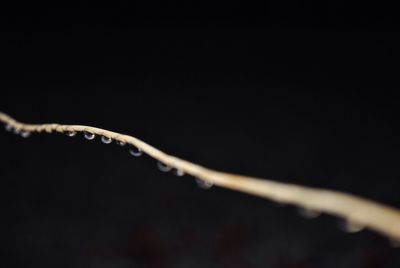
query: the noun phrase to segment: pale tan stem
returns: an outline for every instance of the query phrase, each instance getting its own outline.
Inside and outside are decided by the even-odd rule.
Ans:
[[[104,136],[135,146],[153,158],[171,167],[200,179],[222,187],[269,199],[276,202],[295,205],[308,210],[312,210],[325,213],[342,218],[351,223],[366,227],[387,236],[392,239],[400,240],[400,210],[379,203],[342,192],[323,189],[319,189],[257,178],[226,173],[215,171],[179,158],[169,155],[142,141],[134,137],[94,127],[81,125],[41,124],[28,124],[20,123],[4,113],[0,112],[0,121],[11,127],[22,131],[35,132],[60,132],[73,131],[80,132],[87,131],[97,135]]]

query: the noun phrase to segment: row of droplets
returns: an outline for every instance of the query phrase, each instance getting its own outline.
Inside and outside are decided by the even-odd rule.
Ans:
[[[361,224],[354,222],[347,220],[349,221],[341,221],[339,224],[340,229],[341,229],[346,232],[351,233],[356,233],[361,231],[365,229],[365,226]],[[304,208],[298,208],[298,213],[302,216],[308,219],[314,219],[318,217],[322,214],[321,211],[315,210],[316,209]]]
[[[179,177],[186,175],[182,170],[174,168],[159,161],[158,160],[157,165],[158,169],[163,172],[168,172],[172,171],[173,174]],[[5,127],[6,130],[22,137],[27,138],[31,135],[31,132],[18,128],[13,127],[11,124],[6,124]],[[208,189],[214,186],[212,182],[196,178],[195,179],[198,186],[203,189]],[[128,150],[130,154],[135,157],[139,157],[143,155],[143,151],[139,148],[133,145],[129,145],[129,149]],[[94,140],[97,135],[89,131],[83,131],[83,135],[86,140]],[[106,144],[110,144],[113,142],[113,138],[103,135],[102,135],[100,139],[102,143]],[[79,133],[74,130],[67,130],[63,132],[69,137],[74,137]],[[127,142],[115,139],[116,144],[120,146],[125,146]]]
[[[340,228],[344,231],[351,233],[359,232],[366,228],[364,226],[350,221],[340,222]],[[181,177],[185,175],[185,174],[182,170],[174,168],[162,162],[158,161],[157,164],[158,169],[162,172],[172,172],[176,176]],[[300,215],[304,217],[309,219],[313,219],[319,217],[322,213],[316,210],[304,208],[299,208],[298,211]],[[15,128],[8,124],[5,127],[6,130],[15,134],[21,135],[22,137],[26,138],[30,136],[30,132]],[[133,145],[129,145],[129,149],[128,150],[130,154],[135,157],[139,157],[143,155],[143,151],[139,148]],[[204,189],[209,189],[214,185],[210,182],[196,178],[196,182],[198,186]],[[96,138],[96,134],[88,131],[83,131],[83,135],[85,139],[89,140],[93,140]],[[111,144],[114,140],[110,137],[102,135],[100,138],[101,142],[105,144]],[[78,134],[77,131],[72,130],[68,130],[64,133],[69,137],[74,137]],[[115,139],[116,144],[120,146],[125,146],[127,142]]]
[[[363,225],[349,221],[345,221],[340,223],[340,227],[344,232],[354,233],[359,232],[365,229]],[[183,171],[179,169],[174,168],[159,161],[157,164],[158,169],[163,172],[168,172],[172,171],[174,175],[181,177],[185,175]],[[299,214],[308,219],[313,219],[319,217],[322,213],[316,210],[304,208],[298,208]],[[196,182],[198,186],[204,189],[210,189],[213,185],[212,183],[206,180],[203,180],[196,178]],[[129,152],[132,156],[139,157],[143,154],[142,150],[130,144]],[[84,130],[84,135],[85,139],[90,140],[95,139],[96,135],[93,133]],[[112,143],[113,139],[109,137],[105,136],[101,136],[101,141],[106,144]],[[72,137],[76,136],[77,132],[75,131],[66,131],[67,136]],[[126,144],[124,141],[116,140],[116,143],[121,146],[123,146]]]
[[[345,221],[340,223],[340,227],[343,231],[351,233],[359,232],[365,229],[365,226],[354,222],[349,221]],[[163,172],[172,172],[175,176],[181,177],[185,175],[185,174],[182,170],[174,168],[162,162],[158,161],[157,164],[158,169]],[[298,208],[299,214],[308,219],[313,219],[319,217],[322,213],[316,210],[304,208]],[[23,130],[24,129],[14,127],[10,124],[6,124],[5,129],[9,132],[11,132],[24,138],[28,138],[31,134],[31,132]],[[199,187],[204,189],[208,189],[212,187],[213,183],[206,180],[195,178],[196,182]],[[139,157],[143,155],[143,151],[139,148],[133,145],[129,145],[129,153],[135,157]],[[96,138],[96,134],[88,131],[83,131],[83,135],[85,139],[89,140],[93,140]],[[107,136],[102,135],[100,139],[102,143],[107,144],[111,144],[113,141],[113,139]],[[77,131],[72,130],[68,130],[64,133],[69,137],[74,137],[77,135]],[[120,146],[125,146],[126,142],[119,140],[115,139],[116,144]],[[400,247],[400,241],[392,241],[392,246],[396,247]]]
[[[17,135],[19,135],[24,138],[28,138],[31,134],[31,132],[23,130],[24,129],[19,128],[15,128],[10,124],[6,124],[5,127],[6,131],[11,132]]]
[[[168,172],[172,171],[172,173],[176,176],[180,177],[185,175],[183,171],[179,169],[174,168],[161,162],[158,162],[157,165],[159,170],[163,172]],[[198,178],[195,178],[195,180],[198,186],[203,189],[208,189],[212,187],[213,185],[213,183],[207,180],[203,180]]]
[[[342,219],[338,221],[338,227],[343,231],[349,233],[357,233],[362,231],[366,229],[366,226],[362,224],[355,222],[351,220],[344,220]],[[314,219],[322,215],[322,212],[314,209],[306,208],[298,208],[298,213],[302,216],[308,219]],[[390,240],[390,245],[395,248],[400,248],[400,240],[392,240],[394,239]]]
[[[166,164],[162,162],[158,161],[157,164],[158,169],[163,172],[171,172],[176,176],[181,177],[185,175],[184,171],[180,169],[175,168]],[[195,180],[198,186],[203,189],[207,189],[212,188],[213,184],[212,182],[196,178],[195,179]],[[143,153],[143,151],[139,148],[133,145],[129,145],[129,152],[132,156],[136,157],[140,157]],[[88,131],[84,131],[83,134],[85,139],[90,140],[94,140],[96,136],[94,133]],[[111,144],[113,141],[113,139],[107,136],[102,135],[101,137],[101,141],[105,144]],[[77,135],[77,132],[68,130],[67,132],[66,130],[66,135],[70,137],[73,137]],[[125,146],[126,142],[119,140],[115,140],[116,143],[121,146]]]

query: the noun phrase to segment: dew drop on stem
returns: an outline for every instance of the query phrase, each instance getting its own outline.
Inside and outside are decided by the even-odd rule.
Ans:
[[[173,174],[176,176],[181,177],[185,175],[184,171],[183,170],[174,168],[173,170]]]
[[[85,131],[84,134],[84,138],[88,140],[92,140],[95,139],[95,134],[87,131]]]
[[[143,154],[143,151],[139,148],[135,147],[137,146],[130,145],[129,148],[129,152],[132,156],[139,157]]]
[[[64,133],[69,137],[73,137],[76,136],[77,133],[78,132],[69,130]]]
[[[207,180],[196,178],[195,180],[197,185],[201,188],[204,189],[210,189],[213,185],[213,183]]]
[[[173,168],[171,167],[170,166],[166,164],[161,162],[157,162],[157,166],[160,171],[164,172],[168,172]]]
[[[20,135],[22,136],[20,137],[26,138],[30,137],[31,133],[32,132],[26,131],[21,131]]]
[[[344,232],[351,233],[356,233],[361,231],[366,227],[363,225],[349,220],[346,220],[339,222],[339,226]]]
[[[101,139],[102,143],[106,144],[110,144],[112,142],[112,138],[106,136],[102,136]]]

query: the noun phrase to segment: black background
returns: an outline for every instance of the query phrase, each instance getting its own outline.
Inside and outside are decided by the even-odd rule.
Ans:
[[[398,91],[398,22],[394,8],[347,4],[334,1],[319,6],[309,2],[292,5],[284,3],[253,6],[234,1],[226,4],[150,3],[109,8],[87,7],[58,9],[38,6],[4,9],[2,19],[0,109],[24,122],[39,123],[50,122],[91,125],[133,135],[169,153],[215,169],[305,185],[346,191],[400,208],[398,155],[399,150]],[[98,140],[90,142],[81,137],[69,138],[59,135],[37,134],[26,140],[1,130],[0,135],[1,243],[3,267],[308,267],[400,267],[400,249],[392,248],[386,238],[368,230],[355,234],[347,234],[337,227],[337,219],[326,216],[313,220],[301,218],[293,207],[282,207],[266,200],[215,187],[208,190],[198,188],[191,177],[178,178],[158,171],[153,160],[147,157],[133,158],[124,149],[114,145],[102,145]]]

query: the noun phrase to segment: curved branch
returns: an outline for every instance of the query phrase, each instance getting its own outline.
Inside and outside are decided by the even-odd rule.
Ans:
[[[94,127],[82,125],[44,124],[27,124],[19,122],[6,114],[0,112],[0,122],[3,122],[7,128],[16,130],[21,133],[42,132],[50,133],[54,132],[65,133],[88,132],[114,140],[132,145],[136,147],[153,158],[168,166],[177,170],[182,173],[191,175],[207,183],[257,196],[281,203],[295,205],[307,211],[311,211],[324,213],[343,218],[349,224],[356,226],[365,227],[380,233],[392,239],[400,240],[400,210],[363,198],[342,192],[301,186],[287,183],[283,183],[264,179],[232,174],[216,171],[167,154],[148,144],[134,137]]]

